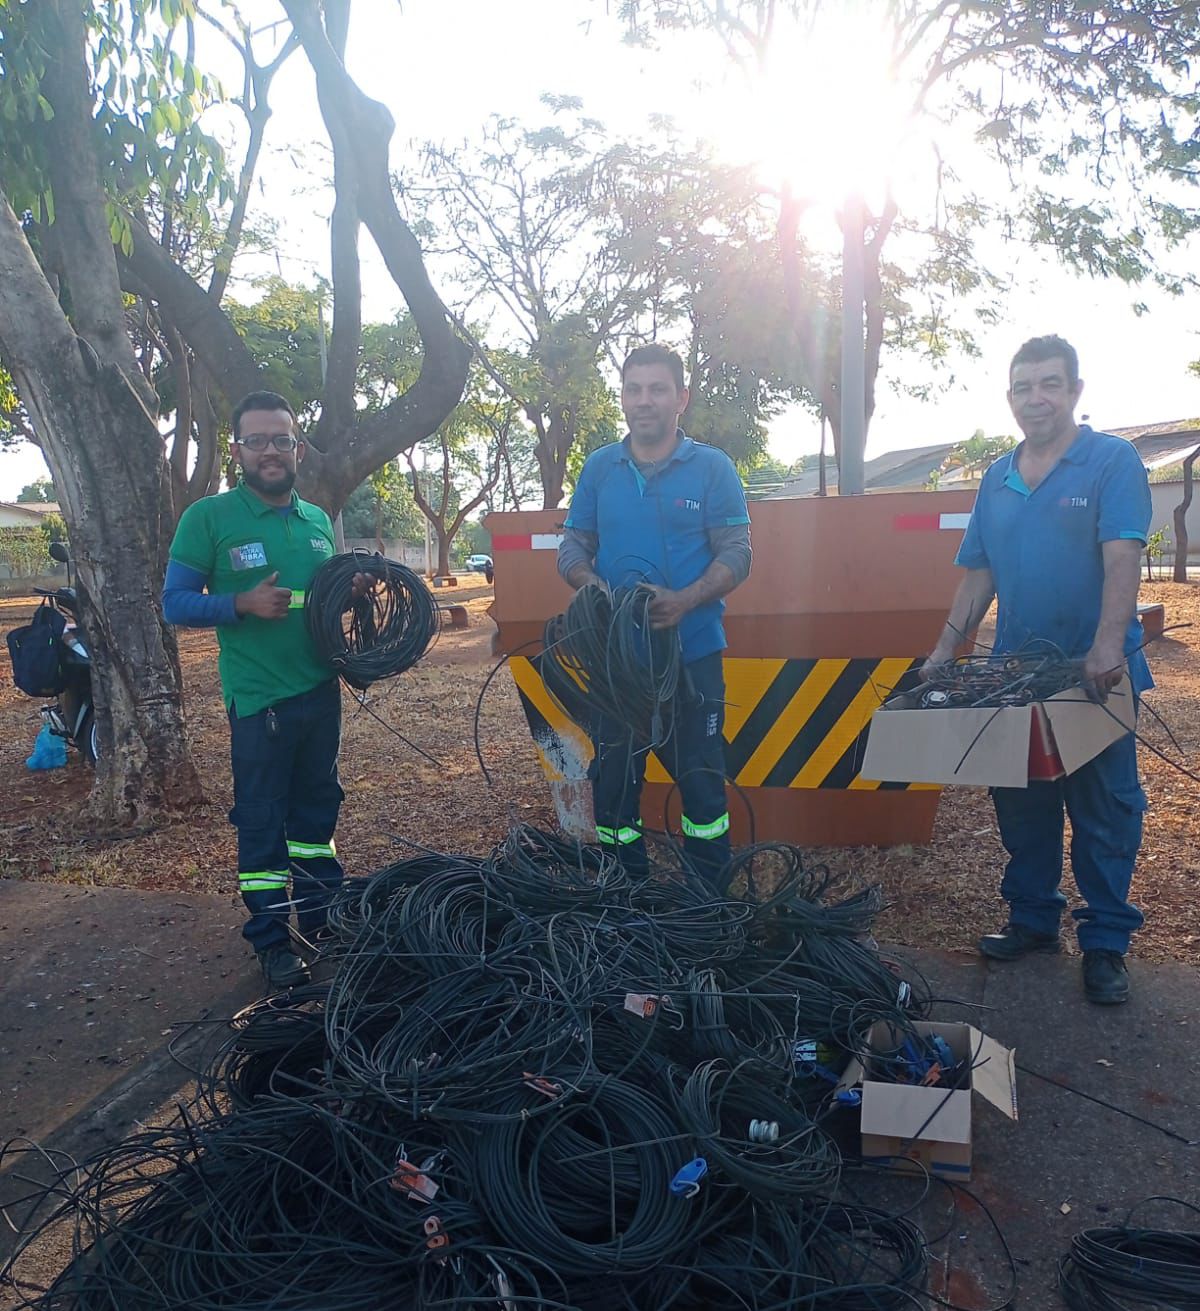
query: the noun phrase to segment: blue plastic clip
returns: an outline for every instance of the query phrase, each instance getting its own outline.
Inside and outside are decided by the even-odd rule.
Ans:
[[[940,1035],[932,1035],[928,1040],[934,1052],[937,1061],[941,1066],[943,1071],[948,1072],[955,1068],[957,1063],[949,1046]]]
[[[835,1099],[839,1105],[852,1108],[860,1106],[862,1101],[861,1092],[857,1089],[841,1089],[836,1092]]]
[[[700,1191],[699,1181],[706,1175],[708,1168],[706,1160],[698,1157],[682,1167],[676,1174],[669,1185],[672,1194],[689,1198],[695,1197]]]
[[[908,1068],[908,1073],[912,1082],[919,1083],[928,1072],[934,1062],[924,1053],[920,1049],[912,1038],[906,1037],[901,1045],[901,1055]]]

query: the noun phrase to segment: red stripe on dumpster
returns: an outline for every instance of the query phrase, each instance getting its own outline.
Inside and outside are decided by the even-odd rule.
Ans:
[[[557,550],[562,538],[561,534],[553,533],[535,533],[527,535],[500,536],[493,539],[493,549],[498,551],[509,550]]]
[[[939,514],[909,514],[893,516],[893,530],[898,531],[937,531],[939,527]]]
[[[943,513],[941,514],[914,514],[893,516],[893,527],[894,531],[919,531],[964,530],[970,517],[969,513]]]

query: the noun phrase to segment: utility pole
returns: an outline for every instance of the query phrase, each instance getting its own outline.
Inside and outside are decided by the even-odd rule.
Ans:
[[[841,388],[841,454],[838,489],[839,495],[859,495],[865,491],[864,461],[865,453],[865,350],[864,327],[865,285],[864,260],[865,204],[861,195],[852,193],[846,197],[842,218],[843,242]]]

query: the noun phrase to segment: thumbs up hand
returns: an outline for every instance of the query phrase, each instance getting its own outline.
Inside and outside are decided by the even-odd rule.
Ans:
[[[235,610],[240,615],[252,614],[267,620],[281,619],[287,615],[291,599],[291,590],[277,586],[278,573],[277,569],[250,590],[238,594],[235,598]]]

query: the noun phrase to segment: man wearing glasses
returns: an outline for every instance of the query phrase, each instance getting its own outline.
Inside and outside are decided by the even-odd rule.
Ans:
[[[308,639],[303,613],[305,592],[315,572],[336,551],[333,527],[326,511],[297,497],[293,486],[306,449],[287,399],[264,390],[247,395],[232,413],[232,451],[242,477],[233,491],[203,498],[183,511],[173,542],[162,596],[167,622],[190,627],[216,627],[220,651],[219,672],[230,723],[234,805],[229,818],[238,831],[238,885],[250,915],[242,933],[256,952],[268,988],[275,990],[304,982],[308,971],[289,943],[289,874],[300,934],[310,941],[324,925],[329,899],[344,877],[332,840],[343,795],[337,772],[341,707],[338,681]],[[372,580],[357,574],[354,590],[364,591]]]

